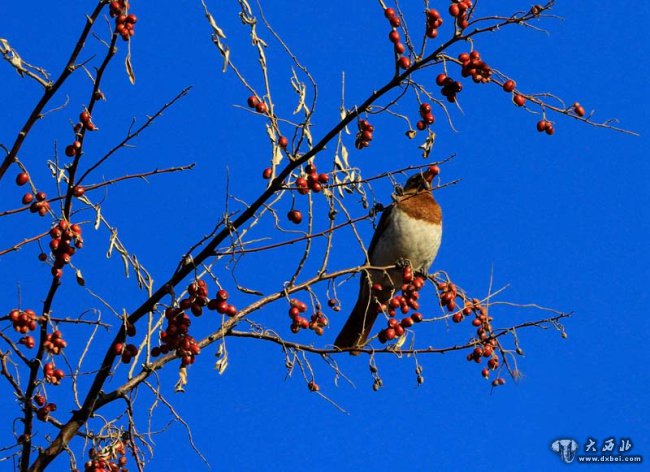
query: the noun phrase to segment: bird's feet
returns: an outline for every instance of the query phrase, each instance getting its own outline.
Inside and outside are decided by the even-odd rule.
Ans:
[[[395,263],[396,268],[400,269],[404,269],[406,267],[412,267],[412,265],[409,259],[402,257],[400,257]]]

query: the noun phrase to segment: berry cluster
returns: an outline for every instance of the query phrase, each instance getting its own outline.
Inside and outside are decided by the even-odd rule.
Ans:
[[[80,121],[74,127],[75,133],[79,133],[83,127],[89,131],[95,131],[98,129],[92,120],[91,114],[87,109],[81,112],[79,117]]]
[[[482,370],[481,375],[488,380],[490,372],[499,368],[499,359],[495,350],[498,346],[498,342],[493,335],[493,331],[491,323],[492,319],[487,313],[486,307],[482,305],[478,299],[464,300],[464,305],[463,309],[454,314],[452,318],[455,323],[459,323],[463,321],[465,317],[473,316],[472,325],[477,328],[477,341],[475,347],[467,356],[467,360],[477,363],[481,363],[483,358],[487,359],[487,367]],[[438,284],[439,289],[442,290],[441,301],[446,294],[451,294],[455,297],[457,293],[456,289],[452,282]],[[492,381],[492,386],[499,386],[505,384],[504,378],[498,378]],[[449,299],[449,295],[444,298]]]
[[[221,289],[217,293],[216,298],[209,301],[207,305],[209,310],[216,310],[218,313],[227,315],[233,317],[237,315],[237,310],[235,306],[227,302],[229,295],[226,290]]]
[[[456,101],[456,95],[462,91],[462,84],[450,77],[443,73],[442,73],[437,76],[436,81],[437,85],[442,87],[441,91],[442,95],[446,97],[448,102],[453,103]]]
[[[76,140],[71,144],[67,146],[66,145],[65,152],[66,156],[70,157],[74,157],[75,156],[80,152],[82,145],[80,141]]]
[[[54,385],[58,385],[65,375],[62,369],[55,367],[54,363],[51,362],[44,365],[44,374],[46,382],[50,383]]]
[[[36,346],[35,345],[35,340],[33,336],[28,335],[23,337],[19,339],[18,343],[24,345],[26,348],[31,349]]]
[[[443,20],[439,12],[435,9],[429,9],[425,11],[426,21],[426,29],[425,33],[428,38],[436,38],[438,34],[438,28],[443,24]]]
[[[56,411],[57,407],[58,406],[54,403],[49,403],[47,404],[42,406],[36,410],[36,414],[37,418],[41,421],[47,421],[50,412]]]
[[[553,126],[551,122],[545,119],[539,120],[536,126],[539,133],[544,132],[548,135],[553,135],[555,131]]]
[[[134,26],[137,21],[137,17],[132,14],[127,14],[129,7],[129,3],[125,0],[120,0],[118,1],[112,1],[109,6],[110,10],[110,16],[115,19],[116,31],[124,41],[128,41],[135,33],[134,30]]]
[[[50,334],[47,334],[46,339],[43,345],[46,350],[51,354],[56,355],[60,354],[61,350],[67,346],[67,342],[62,338],[62,333],[58,330],[56,330]]]
[[[338,313],[341,309],[340,305],[337,299],[333,298],[332,298],[327,301],[328,306],[334,311]]]
[[[438,294],[441,306],[446,307],[449,312],[454,311],[456,307],[457,287],[451,282],[442,282],[437,284]],[[456,322],[460,322],[462,319],[462,314],[460,319],[457,320],[456,313],[452,319]]]
[[[463,77],[467,77],[471,76],[475,83],[484,83],[489,82],[492,74],[492,69],[488,64],[481,60],[479,52],[475,50],[470,53],[461,53],[458,58],[462,65],[462,71],[461,73]]]
[[[120,440],[117,444],[106,447],[99,451],[92,448],[89,451],[89,458],[91,459],[84,464],[84,472],[128,472],[128,469],[125,467],[127,463],[127,459],[125,455],[126,451],[124,445]]]
[[[306,165],[304,169],[307,178],[301,176],[296,179],[295,184],[300,194],[304,195],[308,194],[310,190],[317,193],[322,191],[322,185],[327,183],[329,180],[329,175],[325,173],[318,173],[315,164],[311,163]],[[370,139],[372,139],[372,131],[370,134]]]
[[[302,329],[309,329],[309,321],[305,317],[301,315],[307,311],[307,305],[303,302],[299,300],[295,299],[290,299],[290,307],[288,313],[292,321],[290,328],[293,333],[298,333]]]
[[[389,34],[389,40],[394,44],[394,50],[397,55],[402,55],[405,51],[405,47],[403,43],[401,43],[401,37],[397,29],[401,25],[401,21],[393,8],[386,8],[384,11],[384,15],[388,20],[392,28]],[[398,60],[398,66],[403,69],[410,68],[411,62],[408,56],[401,56]]]
[[[113,347],[115,355],[121,356],[121,361],[125,364],[129,364],[132,360],[138,353],[138,349],[136,345],[117,342]]]
[[[399,32],[395,29],[401,25],[401,20],[396,14],[395,10],[391,8],[384,9],[384,14],[391,24],[392,28],[389,34],[389,41],[394,44],[394,49],[396,54],[402,54],[405,52],[405,48],[404,44],[400,42],[401,38]]]
[[[452,3],[449,8],[449,14],[456,19],[456,24],[461,30],[467,28],[468,24],[468,12],[471,8],[472,4],[471,0],[452,0]]]
[[[36,320],[36,315],[34,311],[30,309],[22,311],[18,309],[12,309],[9,314],[9,318],[12,323],[14,330],[22,334],[26,334],[31,331],[35,330],[37,325]]]
[[[247,101],[249,108],[255,109],[258,113],[265,114],[267,113],[268,109],[268,108],[265,102],[261,100],[257,97],[253,95],[248,98]]]
[[[62,268],[70,262],[77,249],[83,248],[82,230],[81,226],[77,224],[71,224],[66,220],[60,220],[57,225],[51,228],[50,233],[51,240],[49,244],[54,260],[52,271],[52,275],[59,279],[62,275]]]
[[[297,333],[302,329],[311,329],[319,336],[324,333],[324,328],[330,323],[327,317],[318,306],[316,312],[312,315],[310,320],[301,315],[307,311],[307,305],[302,301],[295,299],[290,300],[289,316],[292,321],[290,328],[293,333]]]
[[[200,348],[193,337],[188,334],[191,320],[187,314],[178,308],[166,308],[165,315],[168,325],[165,331],[161,332],[160,337],[162,343],[161,346],[153,348],[151,354],[155,357],[162,354],[166,354],[171,351],[175,351],[177,356],[181,357],[181,363],[184,367],[194,363],[196,355],[200,354]]]
[[[355,143],[355,147],[360,150],[364,148],[369,146],[373,138],[374,126],[370,124],[368,120],[364,119],[358,121],[358,132],[356,136]]]
[[[207,284],[202,280],[198,280],[189,284],[187,288],[188,297],[180,301],[179,306],[181,310],[190,310],[194,316],[201,316],[203,313],[203,307],[209,304]],[[227,298],[227,294],[224,290],[225,295],[224,302]],[[217,306],[214,306],[213,310],[216,310]]]
[[[424,286],[425,282],[422,277],[414,277],[412,269],[409,265],[403,268],[402,279],[401,294],[396,294],[389,300],[387,305],[377,304],[376,309],[382,311],[386,311],[390,317],[388,320],[388,327],[378,332],[378,338],[381,344],[403,335],[406,329],[422,321],[423,317],[421,313],[417,312],[398,321],[395,317],[399,308],[402,314],[407,314],[411,309],[415,310],[419,310],[419,292]],[[378,295],[386,289],[381,284],[376,283],[371,287],[371,291]]]
[[[426,129],[429,126],[435,122],[435,118],[432,112],[432,106],[428,103],[425,102],[420,105],[419,110],[420,115],[422,119],[417,122],[416,125],[417,129],[421,131]]]
[[[30,204],[30,213],[37,213],[41,216],[45,216],[51,208],[47,200],[47,196],[43,191],[39,191],[34,194],[28,192],[23,195],[22,199],[22,203],[26,205]],[[16,177],[16,183],[18,186],[22,186],[29,182],[29,174],[26,172],[21,172]]]

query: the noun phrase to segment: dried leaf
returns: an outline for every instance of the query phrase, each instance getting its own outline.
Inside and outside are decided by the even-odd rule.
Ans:
[[[230,50],[228,47],[224,47],[226,48],[223,48],[222,53],[224,58],[224,62],[222,70],[222,71],[224,74],[227,70],[229,62]]]
[[[109,247],[107,251],[106,257],[109,258],[112,256],[112,252],[116,245],[117,236],[117,232],[113,231],[109,239]]]
[[[81,286],[85,286],[85,280],[82,275],[81,271],[78,268],[76,271],[76,279],[77,283]]]
[[[188,384],[187,375],[187,371],[186,367],[181,367],[179,370],[179,379],[177,383],[175,385],[175,392],[178,393],[184,393],[185,391],[184,387]]]
[[[225,39],[227,37],[224,33],[221,28],[219,28],[214,19],[214,18],[209,11],[204,1],[202,0],[202,5],[203,5],[206,17],[207,17],[214,34],[218,37],[221,38]]]
[[[97,230],[98,230],[101,222],[101,208],[98,204],[95,208],[96,210],[96,216],[94,225],[94,229]]]
[[[131,57],[129,53],[126,57],[125,61],[125,65],[127,73],[127,74],[132,85],[136,84],[135,83],[135,77],[133,69],[131,62]]]
[[[226,353],[225,355],[218,360],[215,365],[215,369],[217,370],[220,375],[224,373],[228,365],[228,357]]]
[[[349,162],[348,158],[349,154],[347,148],[343,145],[341,145],[341,156],[344,163],[345,169],[349,168]]]

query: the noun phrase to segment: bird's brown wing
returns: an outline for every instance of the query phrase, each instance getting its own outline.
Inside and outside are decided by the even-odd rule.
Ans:
[[[367,251],[370,262],[372,265],[373,256],[376,246],[381,235],[385,231],[389,221],[389,216],[394,207],[394,203],[383,209],[379,222],[376,229],[374,233]]]
[[[334,342],[335,346],[344,349],[362,346],[366,341],[378,314],[372,307],[370,288],[371,283],[367,272],[364,272],[361,277],[358,299],[344,326]],[[372,264],[374,250],[382,233],[384,232],[389,221],[389,215],[393,208],[393,204],[384,209],[368,249],[368,258]],[[378,294],[380,298],[385,298],[383,294]],[[359,353],[351,350],[351,354],[357,354]],[[389,290],[385,296],[389,296]]]

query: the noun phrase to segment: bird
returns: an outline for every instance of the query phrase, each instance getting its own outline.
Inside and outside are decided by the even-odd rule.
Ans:
[[[427,272],[437,255],[442,240],[442,210],[432,193],[432,180],[439,172],[439,168],[433,164],[423,172],[419,172],[408,178],[403,189],[393,195],[393,203],[384,209],[367,251],[369,265],[377,267],[385,267],[408,262],[414,271],[423,273]],[[403,270],[396,267],[388,270],[373,269],[362,272],[358,297],[353,309],[334,343],[339,349],[351,349],[350,353],[355,355],[360,353],[352,348],[362,348],[366,342],[378,315],[377,303],[385,304],[397,289],[401,287]],[[378,292],[370,288],[378,282],[383,288]]]

